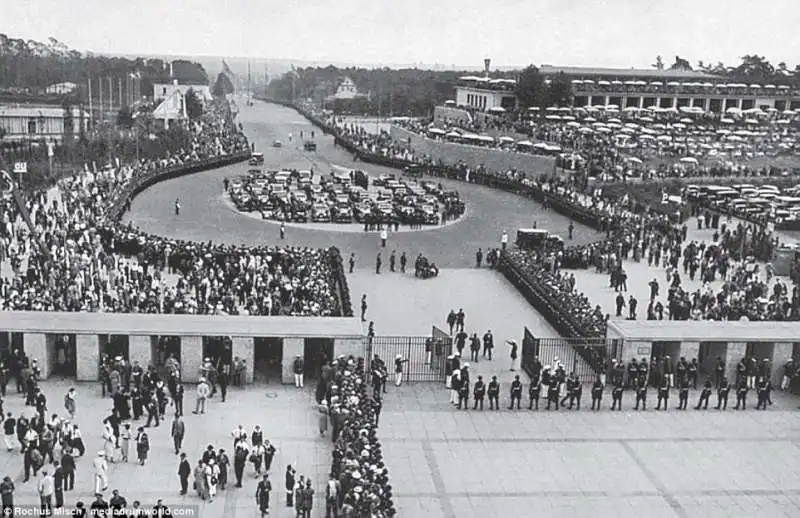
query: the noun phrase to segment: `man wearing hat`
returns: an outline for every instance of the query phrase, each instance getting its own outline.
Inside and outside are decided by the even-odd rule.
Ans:
[[[510,371],[514,371],[516,370],[518,354],[518,346],[515,340],[507,340],[507,344],[509,345],[510,349]]]
[[[205,378],[200,378],[197,389],[196,409],[192,412],[195,414],[204,414],[205,412],[206,401],[210,394],[210,388]]]

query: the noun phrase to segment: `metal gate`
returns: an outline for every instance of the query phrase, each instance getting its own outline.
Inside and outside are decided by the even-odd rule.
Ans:
[[[447,356],[444,352],[444,348],[439,349],[436,345],[437,341],[429,336],[375,336],[369,346],[370,356],[378,355],[386,364],[391,376],[394,375],[395,360],[399,358],[404,361],[404,382],[444,382],[444,362]],[[436,354],[440,349],[443,354]]]
[[[582,382],[587,383],[593,382],[597,375],[608,370],[612,360],[621,360],[622,350],[622,340],[614,340],[603,338],[536,338],[526,326],[524,333],[521,359],[523,368],[530,377],[532,373],[532,365],[536,356],[543,366],[554,366],[558,363],[563,365],[568,374],[574,371]]]

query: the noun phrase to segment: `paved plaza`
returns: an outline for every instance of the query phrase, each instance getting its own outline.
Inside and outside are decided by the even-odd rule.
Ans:
[[[273,517],[294,517],[293,513],[284,507],[283,475],[287,464],[294,466],[299,474],[311,477],[318,496],[322,492],[330,471],[332,446],[329,437],[319,438],[316,407],[313,398],[313,382],[303,391],[281,386],[259,385],[246,389],[231,389],[226,403],[221,402],[218,395],[209,402],[206,414],[199,416],[191,414],[194,403],[194,387],[187,386],[185,405],[186,438],[183,449],[193,467],[209,444],[232,453],[232,431],[241,423],[249,433],[258,424],[264,429],[264,438],[271,441],[277,450],[270,474],[273,486]],[[136,463],[135,446],[131,440],[131,460],[128,464],[116,463],[111,465],[109,491],[116,489],[130,502],[137,499],[149,509],[160,497],[169,507],[180,508],[191,506],[201,518],[256,516],[255,497],[257,479],[250,463],[246,469],[243,489],[231,487],[220,493],[215,503],[205,503],[191,491],[184,498],[179,495],[180,486],[177,474],[179,459],[173,452],[170,431],[173,410],[168,408],[169,419],[158,427],[148,429],[151,449],[148,461],[143,468]],[[111,413],[111,400],[101,398],[99,383],[82,383],[76,385],[78,391],[76,422],[81,428],[86,446],[86,458],[78,459],[75,492],[65,492],[65,503],[72,504],[80,500],[88,504],[93,500],[93,476],[91,463],[96,453],[102,449],[101,421]],[[8,473],[16,484],[15,503],[22,505],[38,504],[35,479],[23,484],[22,457],[18,452],[10,453],[3,451],[0,455],[3,476]],[[71,385],[66,381],[49,380],[41,384],[50,404],[47,414],[66,414],[61,404],[65,392]],[[5,410],[17,416],[24,407],[22,397],[12,393],[5,399]],[[137,426],[145,425],[145,420],[131,421],[134,438]],[[314,517],[324,516],[317,501]],[[228,478],[234,480],[232,467]]]
[[[624,412],[609,412],[608,396],[601,411],[561,412],[499,411],[457,411],[448,403],[446,390],[421,385],[390,392],[382,415],[381,432],[401,516],[503,518],[508,516],[607,517],[641,517],[686,518],[767,516],[772,517],[800,517],[800,425],[795,398],[776,397],[776,405],[764,412],[677,411],[633,413],[630,399],[626,399]],[[507,404],[507,387],[503,388],[501,403]],[[689,402],[695,403],[697,394],[693,393]]]

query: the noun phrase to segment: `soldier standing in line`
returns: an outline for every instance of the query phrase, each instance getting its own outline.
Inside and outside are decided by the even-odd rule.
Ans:
[[[576,404],[576,408],[579,412],[581,405],[581,400],[582,396],[583,386],[580,380],[576,376],[576,380],[574,390],[574,401]],[[569,408],[572,409],[572,405],[573,401],[571,399]]]
[[[621,379],[617,379],[615,384],[612,390],[612,404],[611,411],[616,410],[621,411],[624,388],[623,384]]]
[[[393,250],[392,251],[389,258],[389,263],[391,273],[396,271],[395,267],[396,263],[396,252],[397,251]]]
[[[695,408],[696,410],[700,410],[702,405],[704,410],[708,408],[709,399],[712,392],[712,384],[711,379],[707,377],[706,379],[696,407]]]
[[[687,377],[692,386],[693,389],[697,389],[698,373],[698,367],[697,358],[693,358],[687,367]]]
[[[687,376],[684,376],[680,382],[679,395],[679,403],[678,410],[686,410],[688,403],[688,398],[690,386],[690,382]]]
[[[548,401],[546,410],[551,410],[551,404],[555,404],[555,410],[559,410],[559,385],[555,380],[551,379],[551,381],[548,386],[547,397]]]
[[[629,388],[634,388],[638,387],[637,376],[638,378],[639,367],[636,359],[634,357],[629,363],[627,369],[628,373],[627,386]]]
[[[664,411],[668,411],[668,404],[670,385],[669,379],[666,376],[658,390],[658,397],[657,410],[661,410],[662,401],[664,404]]]
[[[541,393],[541,382],[538,377],[531,380],[529,391],[529,410],[533,410],[534,406],[537,411],[539,408],[539,400]]]
[[[570,408],[572,408],[574,401],[574,392],[576,383],[571,374],[570,376],[566,381],[566,391],[565,395],[561,399],[559,407],[566,407],[566,401],[569,400],[570,404]]]
[[[639,385],[636,389],[636,401],[635,410],[639,410],[639,405],[641,401],[643,411],[646,410],[647,392],[647,387],[646,378],[639,378]]]
[[[599,410],[602,399],[603,394],[604,384],[600,376],[598,376],[593,385],[592,390],[592,410]]]
[[[474,384],[473,391],[474,403],[473,410],[477,409],[480,405],[480,410],[484,410],[484,398],[486,391],[486,386],[483,380],[482,376],[478,376],[476,383]]]
[[[379,251],[376,256],[376,274],[380,274],[381,272],[381,267],[382,263],[381,254]]]
[[[499,410],[499,397],[500,387],[496,376],[492,376],[492,378],[488,386],[488,395],[490,410]]]
[[[728,398],[729,392],[731,388],[726,376],[722,376],[719,380],[717,392],[717,403],[716,410],[727,410]]]
[[[759,410],[766,410],[768,402],[768,387],[766,379],[762,378],[758,383],[757,388],[757,393],[758,401],[756,409]]]
[[[349,272],[351,275],[354,271],[355,261],[355,257],[354,253],[351,253],[349,259]]]
[[[400,270],[401,274],[406,272],[407,258],[406,253],[404,250],[401,254],[400,259]]]
[[[721,357],[717,357],[717,362],[715,366],[715,387],[719,389],[722,381],[725,377],[724,372],[725,374],[725,362]]]
[[[509,410],[513,409],[515,400],[516,401],[517,409],[520,410],[521,399],[523,388],[519,375],[516,375],[514,379],[511,384],[510,391],[510,405],[508,408]]]
[[[649,369],[648,365],[647,358],[642,358],[639,364],[638,372],[638,376],[641,384],[643,379],[646,385]]]
[[[741,410],[746,410],[746,404],[747,394],[749,390],[748,383],[746,376],[741,376],[736,388],[737,403],[734,410],[739,410],[741,405]]]
[[[458,409],[461,410],[463,404],[463,409],[466,410],[468,409],[468,401],[470,390],[469,382],[468,379],[463,379],[460,385],[458,395],[459,395],[458,404]]]

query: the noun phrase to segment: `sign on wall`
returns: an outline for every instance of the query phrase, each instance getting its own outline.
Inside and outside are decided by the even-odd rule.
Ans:
[[[24,174],[28,172],[28,169],[27,162],[15,162],[13,168],[13,172],[16,174]]]

